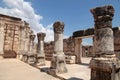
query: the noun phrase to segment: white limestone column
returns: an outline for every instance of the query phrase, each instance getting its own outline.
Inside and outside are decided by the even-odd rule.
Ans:
[[[30,48],[29,52],[32,54],[29,55],[32,55],[34,51],[33,49],[34,47],[34,40],[36,35],[32,34],[30,36]]]
[[[63,33],[56,33],[54,34],[55,38],[54,36],[55,46],[55,50],[54,48],[55,54],[59,54],[63,53]]]
[[[32,34],[30,36],[30,47],[27,57],[28,55],[28,60],[26,61],[30,64],[34,64],[35,62],[35,58],[34,54],[35,56],[34,49],[34,42],[35,36],[36,35]]]
[[[51,68],[56,70],[54,71],[57,73],[66,73],[67,71],[65,59],[65,56],[63,50],[63,38],[64,24],[63,22],[58,21],[53,24],[54,32],[54,36],[55,46],[54,50],[53,59],[51,63],[52,64]]]
[[[38,44],[37,57],[37,65],[43,66],[44,64],[45,66],[45,59],[44,46],[44,37],[47,35],[44,33],[37,33],[38,40]]]

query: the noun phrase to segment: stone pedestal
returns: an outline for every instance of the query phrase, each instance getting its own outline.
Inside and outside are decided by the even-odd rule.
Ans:
[[[114,15],[114,8],[110,5],[107,6],[99,7],[92,9],[91,10],[92,15],[93,13],[95,24],[95,33],[94,37],[95,57],[90,61],[91,75],[91,80],[119,80],[120,78],[120,71],[119,73],[120,67],[120,62],[116,56],[115,57],[114,49],[114,45],[113,40],[114,40],[113,36],[113,32],[111,28],[112,28],[112,19]]]
[[[35,36],[36,35],[32,34],[30,36],[30,47],[28,55],[27,53],[28,59],[28,61],[27,59],[28,64],[34,64],[35,62],[35,56],[33,48],[34,50],[34,42]]]
[[[27,53],[23,53],[22,56],[22,61],[27,62],[28,61],[28,57]]]
[[[54,31],[54,35],[55,45],[53,57],[51,63],[51,72],[52,70],[55,74],[59,73],[57,74],[62,73],[68,72],[67,71],[65,59],[65,56],[63,50],[63,37],[64,23],[62,22],[58,22],[60,21],[56,22],[53,24]]]
[[[45,59],[44,46],[44,37],[47,35],[44,33],[37,33],[38,40],[38,44],[37,57],[37,62],[36,62],[38,66],[42,66],[45,65]]]
[[[114,54],[112,55],[104,55],[100,57],[96,58],[93,58],[90,63],[91,73],[91,80],[119,80],[120,78],[120,71],[119,73],[120,67],[120,62],[116,57]]]

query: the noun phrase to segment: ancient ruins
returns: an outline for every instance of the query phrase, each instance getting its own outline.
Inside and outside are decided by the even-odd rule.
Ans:
[[[95,51],[94,49],[95,53],[95,57],[93,57],[90,63],[91,71],[91,80],[119,80],[119,71],[118,72],[116,70],[118,69],[119,70],[120,66],[119,67],[120,63],[118,59],[115,55],[114,48],[114,43],[113,43],[114,41],[113,32],[111,28],[112,28],[112,21],[114,14],[114,8],[112,6],[108,5],[108,6],[99,7],[92,9],[91,8],[91,13],[92,13],[94,17],[95,27],[94,41]]]
[[[37,33],[37,35],[36,36],[30,27],[30,25],[25,21],[23,21],[19,18],[1,14],[0,15],[0,59],[7,58],[16,58],[22,61],[31,65],[39,66],[43,66],[46,65],[46,60],[51,62],[51,67],[46,72],[52,75],[62,74],[65,73],[69,72],[66,66],[66,64],[81,64],[83,63],[81,59],[81,57],[92,57],[89,66],[91,70],[91,80],[119,80],[120,78],[120,60],[119,62],[120,56],[120,27],[114,27],[112,26],[112,22],[114,15],[115,10],[114,10],[113,6],[109,5],[106,6],[98,7],[97,7],[90,10],[93,16],[94,20],[94,26],[95,27],[84,30],[80,30],[73,32],[73,35],[66,39],[63,39],[63,35],[65,24],[64,26],[64,22],[58,21],[56,21],[53,25],[54,37],[54,41],[48,42],[44,42],[44,41],[46,34],[41,32]],[[82,45],[82,39],[85,37],[89,37],[93,38],[93,45],[85,45],[87,46]],[[38,42],[34,42],[35,38],[37,38]]]
[[[55,44],[54,45],[55,49],[54,47],[54,52],[52,57],[51,66],[51,70],[55,71],[55,73],[63,73],[67,72],[66,64],[65,59],[65,55],[63,51],[63,38],[64,24],[63,22],[58,22],[60,21],[56,22],[53,24],[54,30],[54,38]]]
[[[44,46],[44,37],[47,35],[44,33],[37,33],[38,41],[37,54],[37,65],[45,65],[45,59]]]

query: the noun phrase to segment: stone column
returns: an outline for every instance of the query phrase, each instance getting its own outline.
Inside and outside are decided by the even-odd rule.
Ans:
[[[22,61],[27,62],[27,59],[28,55],[27,57],[29,49],[29,45],[27,44],[31,43],[29,41],[30,37],[29,39],[30,29],[29,24],[24,21],[21,27],[21,42],[20,46],[21,44],[21,49],[22,51],[21,52],[23,56],[22,59]]]
[[[110,5],[107,6],[99,7],[92,9],[91,8],[91,13],[92,13],[94,17],[95,27],[94,42],[95,42],[94,45],[96,47],[95,52],[95,57],[90,61],[91,73],[91,80],[118,80],[120,79],[119,75],[119,71],[116,72],[116,70],[120,70],[118,69],[120,68],[118,64],[119,64],[118,60],[115,55],[114,52],[114,45],[113,40],[114,40],[113,36],[113,32],[111,28],[112,28],[112,21],[114,14],[114,8]]]
[[[35,62],[34,49],[33,51],[34,47],[34,42],[35,36],[36,35],[32,34],[30,36],[30,41],[29,45],[30,43],[29,47],[29,51],[27,55],[28,55],[28,62],[29,64],[33,64]]]
[[[0,23],[0,48],[1,46],[0,51],[0,59],[4,58],[3,57],[4,51],[3,52],[4,44],[4,25],[1,21]]]
[[[25,42],[24,44],[25,40],[25,31],[24,22],[22,22],[22,25],[20,27],[20,41],[19,46],[20,44],[19,49],[19,51],[17,55],[17,58],[24,61],[26,60],[24,58],[26,57],[25,54],[24,50],[25,48]],[[24,56],[25,57],[23,57],[23,56]]]
[[[81,46],[82,39],[80,38],[75,38],[74,42],[75,40],[75,51],[76,59],[76,63],[81,63],[82,51],[82,44]]]
[[[65,56],[63,50],[63,38],[64,24],[63,22],[58,22],[60,21],[56,22],[53,24],[54,32],[54,36],[55,46],[54,50],[53,59],[51,63],[51,69],[55,71],[55,73],[63,73],[67,72],[66,64],[65,60]]]
[[[45,59],[44,46],[44,37],[47,35],[44,33],[37,33],[38,41],[38,45],[37,49],[38,47],[37,54],[37,65],[41,65],[39,66],[45,65]]]

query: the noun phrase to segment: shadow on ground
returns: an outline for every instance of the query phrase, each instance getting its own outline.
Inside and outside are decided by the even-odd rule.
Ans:
[[[80,63],[82,64],[78,64],[80,65],[89,66],[89,63]]]
[[[43,67],[45,68],[41,68],[40,71],[43,72],[47,72],[49,69],[49,67]]]
[[[74,77],[72,77],[66,80],[84,80],[79,78]]]

